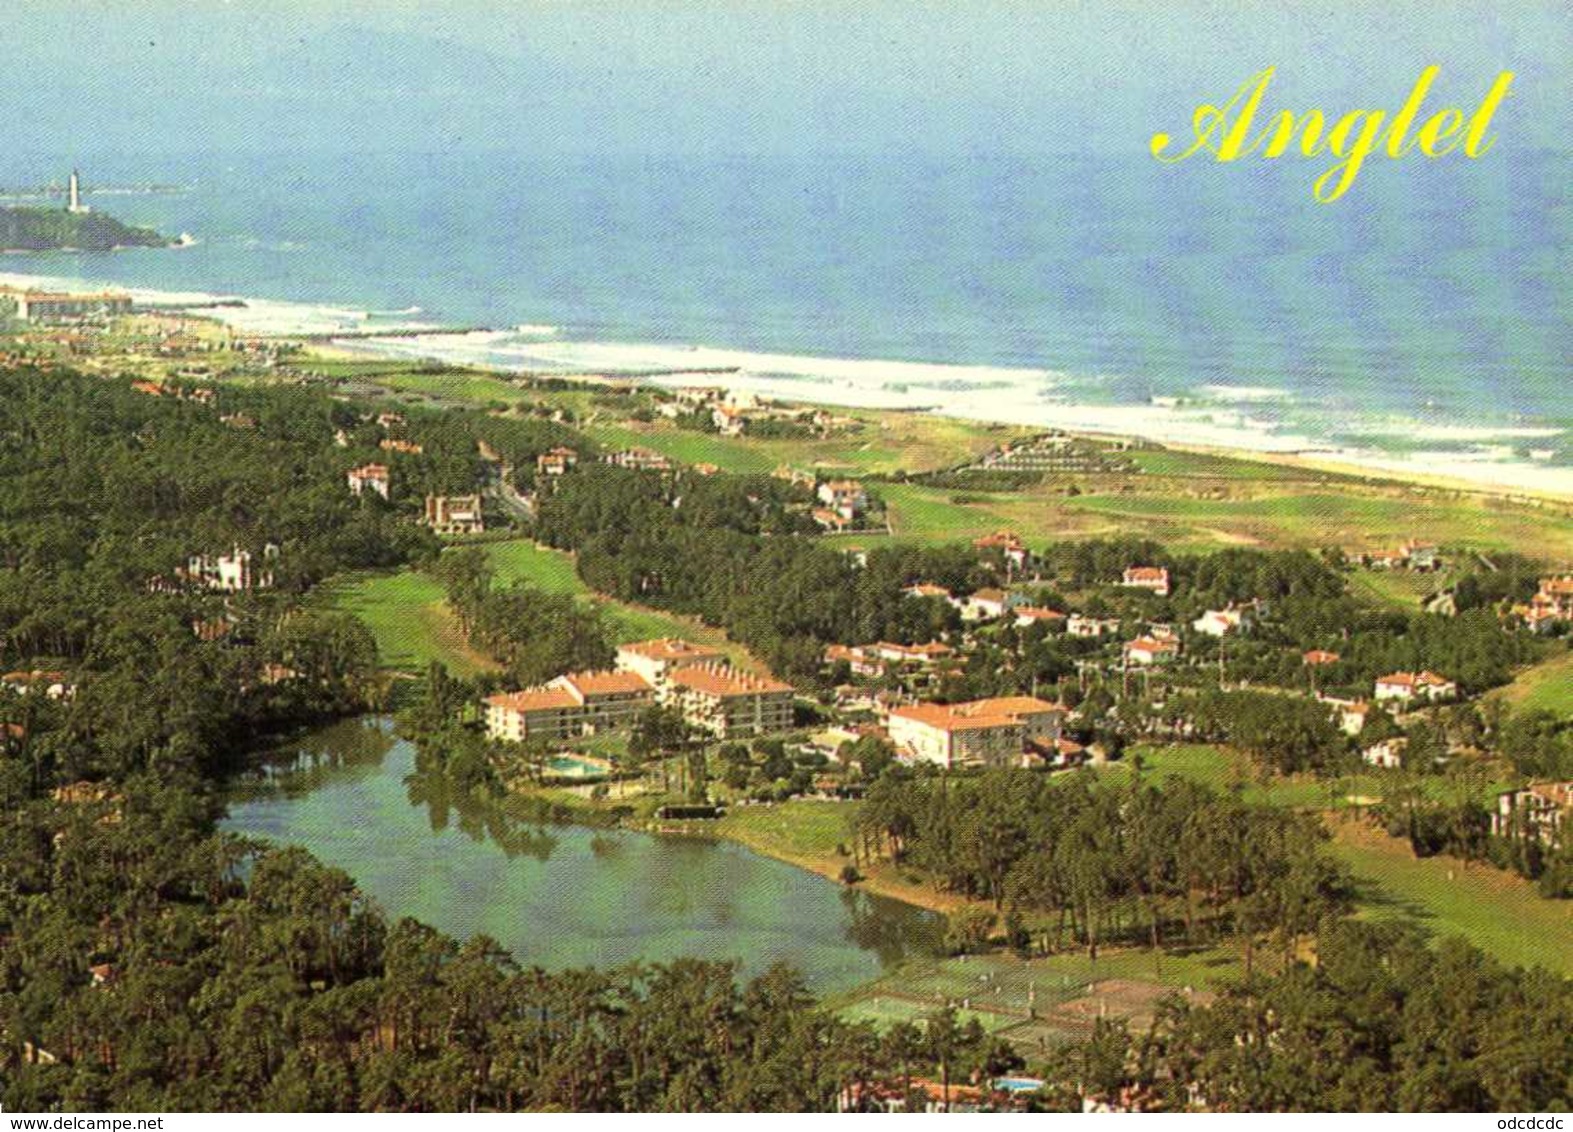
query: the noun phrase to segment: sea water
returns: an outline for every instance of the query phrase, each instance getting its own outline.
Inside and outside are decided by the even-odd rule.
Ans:
[[[110,156],[86,164],[91,205],[196,241],[186,248],[6,257],[0,271],[169,292],[245,297],[249,306],[224,315],[259,329],[326,332],[380,327],[468,328],[471,332],[377,342],[376,349],[530,371],[731,370],[726,382],[803,400],[910,408],[1265,450],[1317,450],[1573,491],[1573,406],[1566,392],[1573,346],[1573,275],[1569,261],[1573,157],[1503,148],[1485,161],[1375,167],[1336,205],[1314,203],[1297,165],[1165,167],[1138,156],[869,156],[544,159],[527,153],[343,154],[157,159]],[[177,191],[94,193],[154,181]],[[31,170],[0,164],[0,181],[17,185]]]

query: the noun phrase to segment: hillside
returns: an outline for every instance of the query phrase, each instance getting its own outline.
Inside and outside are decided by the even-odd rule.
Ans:
[[[166,247],[171,241],[151,229],[129,226],[107,215],[99,213],[77,214],[58,209],[15,207],[0,209],[0,251],[35,251],[58,250],[106,251],[121,247]]]

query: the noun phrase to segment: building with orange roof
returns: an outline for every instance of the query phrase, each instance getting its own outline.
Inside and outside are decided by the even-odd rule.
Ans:
[[[391,478],[388,466],[380,463],[369,463],[350,470],[347,474],[347,482],[352,494],[359,496],[369,489],[385,499],[389,498]]]
[[[1144,667],[1166,664],[1178,657],[1180,650],[1180,643],[1174,639],[1143,636],[1126,643],[1123,654],[1128,664]]]
[[[668,671],[664,690],[667,701],[676,704],[690,724],[719,738],[766,733],[790,729],[793,725],[795,691],[791,685],[768,676],[757,676],[736,671],[721,663],[708,663],[673,668]]]
[[[577,450],[566,447],[556,447],[537,456],[537,469],[539,474],[547,476],[561,476],[576,465],[578,461]]]
[[[910,645],[882,641],[873,646],[881,658],[900,663],[913,663],[925,665],[931,665],[952,655],[953,649],[943,642],[935,641]]]
[[[1423,671],[1418,673],[1398,672],[1377,678],[1374,684],[1374,698],[1379,701],[1392,700],[1407,703],[1416,700],[1435,702],[1456,698],[1458,691],[1456,683],[1430,671]]]
[[[1066,613],[1049,608],[1029,605],[1024,605],[1013,608],[1016,628],[1025,628],[1035,624],[1051,624],[1065,621],[1067,617]]]
[[[667,674],[671,668],[725,661],[725,654],[714,647],[699,645],[681,638],[659,638],[619,645],[616,651],[616,669],[636,673],[654,686],[660,686],[665,682]]]
[[[1167,596],[1171,591],[1170,572],[1164,567],[1132,566],[1125,570],[1120,584],[1124,587],[1145,589],[1159,596]]]
[[[490,738],[516,742],[534,739],[559,740],[630,728],[638,714],[655,701],[655,687],[635,673],[624,671],[593,671],[562,675],[542,687],[491,696],[486,699],[486,729]]]
[[[973,548],[982,551],[999,550],[1008,564],[1018,569],[1026,566],[1030,558],[1030,552],[1023,541],[1012,531],[999,531],[992,534],[980,537],[973,541]]]
[[[1029,745],[1052,746],[1059,738],[1065,712],[1064,706],[1025,695],[984,699],[956,704],[920,703],[891,709],[887,725],[892,743],[913,759],[949,767],[962,764],[1010,765],[1017,763]]]

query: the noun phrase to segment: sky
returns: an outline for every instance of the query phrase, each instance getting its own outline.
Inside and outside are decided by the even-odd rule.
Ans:
[[[1508,145],[1567,148],[1573,122],[1573,9],[1566,0],[1268,2],[1264,0],[898,2],[894,0],[563,3],[530,0],[324,3],[319,0],[84,0],[11,0],[0,33],[0,100],[12,151],[58,152],[62,147],[155,153],[341,148],[394,150],[501,148],[557,154],[820,153],[892,151],[1051,153],[1144,149],[1154,131],[1183,131],[1197,102],[1223,100],[1264,65],[1278,68],[1272,95],[1281,108],[1397,107],[1424,66],[1442,65],[1434,101],[1475,104],[1501,69],[1520,76],[1497,124]]]

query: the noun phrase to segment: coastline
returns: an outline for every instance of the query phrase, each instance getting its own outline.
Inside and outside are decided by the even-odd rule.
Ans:
[[[1202,385],[1201,396],[1107,403],[1071,399],[1064,390],[1077,378],[1046,368],[774,353],[712,346],[575,340],[563,337],[556,326],[525,324],[509,329],[451,328],[427,321],[423,310],[378,311],[345,306],[138,287],[116,286],[144,305],[196,310],[239,334],[306,341],[307,350],[327,360],[426,360],[505,380],[531,376],[587,383],[710,384],[805,408],[919,413],[960,422],[1024,425],[1097,440],[1159,444],[1168,449],[1446,491],[1558,505],[1573,503],[1573,467],[1512,454],[1512,447],[1573,434],[1564,424],[1504,420],[1495,424],[1429,423],[1390,416],[1348,420],[1373,434],[1469,448],[1397,451],[1355,447],[1294,432],[1294,422],[1272,420],[1272,407],[1304,404],[1288,390],[1265,386]],[[0,271],[0,286],[99,287],[89,280]]]

